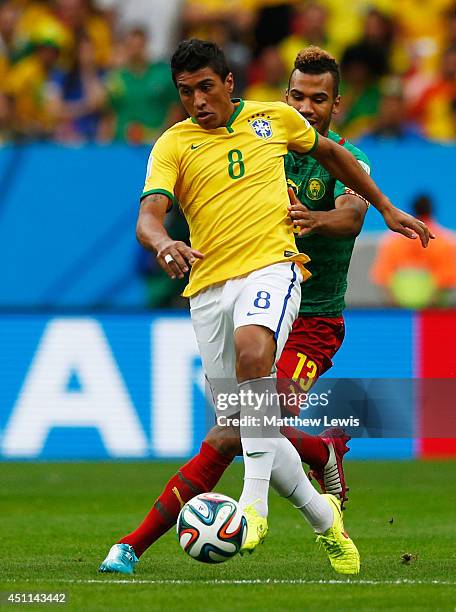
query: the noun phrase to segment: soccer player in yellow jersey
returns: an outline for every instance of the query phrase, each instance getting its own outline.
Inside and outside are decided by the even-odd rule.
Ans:
[[[181,278],[191,269],[189,282],[183,294],[190,298],[191,316],[219,423],[240,431],[245,465],[244,486],[240,502],[249,523],[245,550],[252,551],[267,533],[267,499],[270,480],[277,490],[293,490],[289,500],[299,508],[302,496],[308,498],[310,485],[302,468],[298,453],[271,423],[280,410],[273,377],[274,369],[299,308],[300,282],[309,275],[305,267],[307,255],[297,253],[291,224],[287,215],[288,199],[283,160],[288,149],[314,156],[335,177],[371,202],[381,213],[390,228],[412,238],[418,236],[425,245],[430,238],[426,226],[393,206],[347,150],[317,133],[296,110],[281,102],[261,103],[231,99],[233,80],[222,51],[211,42],[191,40],[180,43],[171,61],[172,75],[189,118],[166,131],[154,146],[149,162],[137,228],[138,239],[144,247],[156,252],[158,261],[171,278]],[[312,503],[307,503],[306,519],[319,534],[341,525],[336,503],[312,489]],[[189,224],[191,247],[169,237],[163,223],[166,212],[174,204],[180,204]],[[354,543],[351,552],[351,574],[360,568]],[[238,390],[231,405],[225,399],[234,389]]]

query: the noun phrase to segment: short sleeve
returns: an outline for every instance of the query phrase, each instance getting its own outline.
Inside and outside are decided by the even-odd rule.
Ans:
[[[175,184],[177,183],[179,163],[178,165],[176,146],[175,148],[176,134],[171,135],[166,131],[156,142],[150,154],[147,167],[146,178],[143,192],[141,196],[141,200],[148,195],[155,193],[166,195],[173,204],[177,202],[174,193]]]
[[[288,148],[299,153],[309,153],[318,145],[318,135],[316,131],[310,124],[297,110],[290,106],[283,104],[282,111],[283,121],[286,132],[288,144]]]
[[[371,171],[371,165],[369,160],[367,156],[359,149],[353,145],[349,145],[344,147],[353,155],[366,173],[370,175]],[[356,195],[360,198],[365,201],[369,207],[369,204],[365,198],[357,194],[353,190],[349,188],[340,181],[336,181],[334,191],[334,199],[346,194],[351,194]]]

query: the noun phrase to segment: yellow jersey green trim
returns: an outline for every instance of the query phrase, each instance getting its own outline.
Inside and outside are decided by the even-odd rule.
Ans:
[[[318,132],[314,129],[315,135],[315,140],[313,145],[309,151],[306,153],[308,154],[312,153],[316,148],[318,145],[319,140],[319,136]]]
[[[232,125],[241,112],[244,107],[245,104],[243,100],[239,98],[240,99],[236,98],[231,100],[234,104],[238,103],[238,105],[235,109],[230,118],[226,126],[227,130],[230,134],[234,132]]]
[[[167,210],[171,210],[170,209],[174,203],[175,204],[178,205],[179,203],[176,197],[170,192],[164,189],[153,189],[142,193],[140,197],[140,203],[147,196],[153,194],[160,194],[166,196],[170,199],[171,203]]]

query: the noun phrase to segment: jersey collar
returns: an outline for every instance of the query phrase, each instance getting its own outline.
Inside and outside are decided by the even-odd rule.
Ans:
[[[230,118],[225,126],[219,126],[221,127],[225,127],[229,133],[235,132],[232,126],[234,122],[237,118],[241,112],[245,104],[241,98],[234,98],[230,100],[236,105],[234,110]],[[198,124],[197,120],[193,117],[190,118],[193,124]]]
[[[234,131],[232,125],[237,118],[241,112],[243,108],[245,103],[244,102],[241,98],[233,98],[232,101],[235,105],[237,104],[226,126],[226,128],[229,133],[233,133]]]

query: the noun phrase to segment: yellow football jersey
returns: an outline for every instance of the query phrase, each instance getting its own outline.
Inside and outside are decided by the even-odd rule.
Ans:
[[[226,126],[210,130],[203,129],[191,118],[177,124],[166,131],[155,143],[149,161],[146,181],[142,198],[152,193],[162,193],[180,205],[189,225],[191,245],[205,255],[204,260],[197,260],[192,268],[189,283],[182,295],[189,297],[210,286],[281,261],[292,260],[300,262],[305,279],[310,275],[303,265],[310,258],[297,252],[292,225],[287,213],[288,199],[283,158],[289,149],[308,154],[317,144],[317,133],[296,110],[282,102],[259,102],[236,100],[237,107]]]

